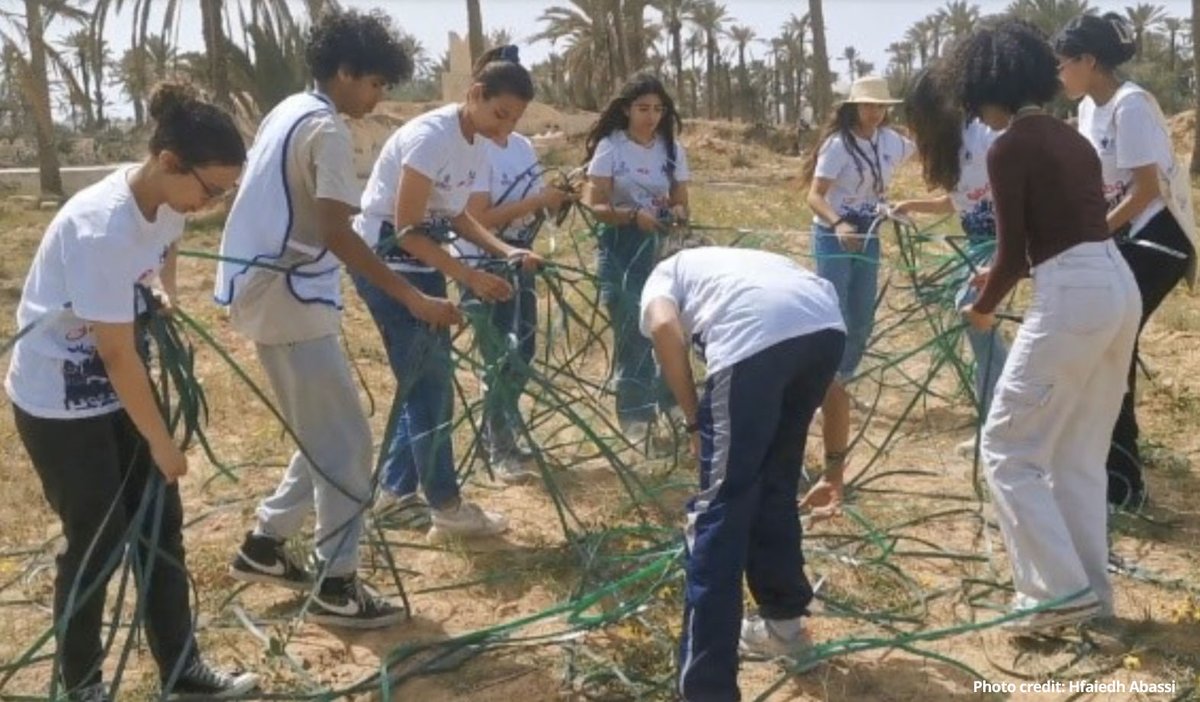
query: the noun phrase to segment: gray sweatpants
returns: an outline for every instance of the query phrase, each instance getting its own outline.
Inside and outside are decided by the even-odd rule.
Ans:
[[[364,514],[372,492],[372,444],[370,428],[359,401],[356,386],[337,334],[292,344],[257,345],[258,355],[276,395],[279,410],[308,454],[296,451],[276,492],[261,503],[257,512],[260,532],[284,540],[298,533],[315,501],[316,510],[316,553],[329,564],[327,574],[336,576],[354,573],[358,564],[358,544],[362,531]]]

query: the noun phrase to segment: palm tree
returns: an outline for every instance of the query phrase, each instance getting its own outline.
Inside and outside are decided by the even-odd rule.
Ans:
[[[915,48],[920,61],[922,68],[929,62],[930,34],[930,30],[928,22],[924,19],[917,22],[906,31],[905,37],[905,41],[909,43]]]
[[[1139,3],[1135,6],[1126,8],[1126,14],[1134,32],[1137,59],[1141,60],[1144,46],[1143,38],[1146,32],[1152,29],[1167,17],[1167,12],[1162,6],[1149,3]]]
[[[875,63],[861,59],[857,59],[854,63],[855,70],[854,73],[861,77],[871,75],[874,73],[875,67]]]
[[[670,53],[674,76],[676,98],[682,101],[684,93],[684,85],[682,47],[682,28],[686,17],[690,15],[692,8],[692,0],[656,0],[653,6],[660,11],[664,26],[670,38]]]
[[[55,62],[60,74],[71,73],[61,55],[46,42],[47,29],[58,16],[82,23],[88,19],[88,13],[65,2],[46,3],[42,0],[24,0],[24,17],[15,12],[0,12],[0,20],[6,21],[7,27],[0,25],[0,42],[4,47],[6,57],[14,62],[25,104],[32,113],[38,154],[40,187],[43,197],[62,198],[63,191],[50,95],[48,61]]]
[[[756,33],[752,28],[733,24],[727,31],[727,36],[735,43],[738,57],[738,75],[740,98],[739,102],[743,112],[742,117],[746,118],[754,116],[745,114],[744,110],[751,105],[753,98],[749,84],[749,78],[746,65],[746,46],[756,38]]]
[[[92,130],[96,120],[90,93],[92,68],[94,55],[90,32],[86,29],[79,29],[69,33],[62,43],[62,48],[71,52],[73,60],[70,66],[68,87],[70,91],[70,101],[73,110],[77,106],[83,110],[83,122],[85,130]],[[73,79],[77,76],[82,79],[82,87]]]
[[[646,44],[647,45],[645,14],[647,0],[624,0],[620,7],[624,28],[626,65],[628,72],[634,73],[640,70],[645,66],[647,58]]]
[[[928,26],[931,43],[932,57],[935,59],[941,56],[941,42],[944,32],[946,17],[943,10],[939,10],[929,15],[926,19]]]
[[[950,32],[950,36],[955,40],[959,39],[969,34],[974,28],[980,17],[980,9],[978,5],[971,3],[967,0],[948,0],[946,5],[941,11],[945,18],[945,23]]]
[[[826,45],[825,26],[824,22],[822,0],[809,0],[809,14],[813,39],[812,62],[813,109],[817,119],[821,119],[823,115],[832,109],[833,99],[828,54]]]
[[[485,50],[484,43],[485,39],[480,4],[480,0],[467,0],[468,30],[468,38],[472,64],[481,56]]]
[[[729,19],[725,6],[712,0],[696,0],[688,19],[705,36],[706,74],[706,99],[707,117],[712,120],[715,110],[715,100],[718,87],[717,64],[719,50],[718,37],[722,30],[725,20]]]
[[[854,46],[848,46],[844,48],[842,55],[839,58],[840,61],[844,61],[848,64],[849,80],[852,84],[856,77],[856,70],[861,60],[862,55]]]
[[[1177,42],[1179,35],[1185,32],[1187,27],[1185,20],[1175,17],[1166,17],[1161,22],[1162,28],[1167,32],[1169,41],[1168,48],[1168,62],[1169,70],[1174,73],[1176,66],[1178,49]]]
[[[499,28],[491,31],[487,34],[485,51],[490,48],[510,45],[514,43],[514,36],[512,32],[506,28]],[[401,37],[406,41],[416,42],[414,46],[405,46],[406,49],[410,48],[417,49],[424,53],[427,61],[433,61],[417,38],[401,30]]]
[[[891,62],[898,72],[903,83],[907,84],[911,77],[913,70],[914,52],[912,44],[908,42],[893,42],[887,48],[887,52],[891,57]]]
[[[1072,19],[1082,14],[1095,13],[1088,0],[1013,0],[1005,11],[1009,15],[1032,23],[1048,35],[1052,35],[1058,31]]]
[[[570,89],[573,103],[586,109],[597,109],[599,100],[598,93],[605,96],[611,92],[616,70],[612,55],[609,32],[604,29],[608,18],[605,0],[571,0],[571,7],[555,6],[547,8],[537,20],[544,25],[543,30],[528,39],[532,42],[546,40],[554,44],[562,40],[564,45],[562,69],[564,82]]]
[[[693,117],[700,113],[699,99],[699,86],[702,76],[697,64],[697,57],[703,54],[705,50],[705,38],[703,33],[698,31],[690,34],[686,40],[684,46],[689,55],[690,73],[691,111]]]

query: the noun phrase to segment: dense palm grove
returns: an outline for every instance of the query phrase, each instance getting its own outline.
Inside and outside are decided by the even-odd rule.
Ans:
[[[862,46],[828,47],[821,0],[798,0],[773,37],[760,36],[716,0],[575,0],[547,8],[538,19],[538,32],[525,38],[499,28],[487,34],[479,0],[467,0],[469,40],[473,56],[492,44],[509,41],[548,42],[552,52],[532,68],[543,102],[595,111],[627,76],[644,69],[665,76],[686,116],[798,125],[825,113],[833,100],[833,85],[865,74],[884,73],[897,94],[904,94],[915,74],[986,16],[970,0],[950,0],[898,35],[886,48],[887,66],[878,66],[864,58]],[[301,52],[303,32],[310,21],[338,0],[305,0],[301,10],[284,0],[199,0],[204,51],[180,50],[180,0],[26,0],[0,12],[0,137],[24,136],[36,140],[44,193],[60,195],[59,151],[65,135],[113,135],[112,106],[131,105],[134,127],[143,125],[148,92],[160,78],[182,75],[203,86],[220,103],[254,117],[307,83]],[[1192,20],[1171,16],[1160,4],[1140,3],[1123,9],[1135,30],[1139,49],[1129,76],[1152,91],[1169,114],[1190,108],[1196,100]],[[439,96],[438,75],[447,68],[448,57],[434,57],[414,36],[404,36],[416,68],[413,81],[397,89],[396,99],[434,99]],[[1013,0],[1006,11],[1053,33],[1074,15],[1096,9],[1086,0]],[[116,56],[105,39],[120,31],[131,37],[131,48]]]

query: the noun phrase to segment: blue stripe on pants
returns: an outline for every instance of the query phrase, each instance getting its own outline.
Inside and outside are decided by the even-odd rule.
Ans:
[[[680,657],[680,692],[687,702],[726,702],[740,700],[737,684],[738,643],[742,613],[742,580],[744,575],[764,619],[790,619],[806,614],[814,593],[804,573],[797,499],[798,484],[808,427],[827,390],[844,350],[845,334],[835,329],[783,341],[708,378],[698,417],[701,428],[700,491],[688,504],[685,610]]]

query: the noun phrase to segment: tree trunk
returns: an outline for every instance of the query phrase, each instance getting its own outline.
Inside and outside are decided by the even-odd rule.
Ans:
[[[809,0],[809,9],[813,48],[812,60],[813,66],[813,73],[811,86],[814,117],[816,121],[824,120],[824,115],[832,109],[833,98],[832,85],[830,78],[822,0]]]
[[[93,103],[95,107],[96,127],[102,129],[107,126],[104,111],[104,42],[102,38],[97,38],[94,48],[95,62],[93,75],[95,87]],[[85,91],[88,88],[85,83]]]
[[[624,10],[626,21],[627,66],[631,74],[639,72],[646,64],[646,51],[644,43],[644,18],[645,0],[624,0]]]
[[[715,115],[715,98],[719,79],[715,72],[717,48],[715,36],[712,32],[708,32],[706,46],[706,115],[709,120],[713,119]]]
[[[38,154],[41,196],[62,198],[64,192],[61,177],[51,106],[46,60],[45,32],[41,12],[41,0],[25,0],[27,41],[29,45],[29,66],[30,74],[23,83],[26,88],[26,98],[33,110]]]
[[[682,30],[682,23],[678,21],[673,21],[669,28],[672,40],[671,57],[675,75],[675,99],[682,102],[685,94],[684,89],[683,60],[682,57],[682,40],[681,36]]]
[[[229,83],[225,41],[222,19],[222,0],[201,0],[202,31],[204,36],[208,62],[208,77],[214,101],[219,105],[228,109],[232,108],[232,101]]]
[[[749,109],[751,106],[751,99],[748,75],[745,60],[745,44],[740,44],[738,48],[739,74],[739,87],[741,95],[740,101],[741,105],[742,118],[746,120],[752,120],[754,111]]]
[[[1200,50],[1193,50],[1193,65],[1194,75],[1198,78],[1194,81],[1193,90],[1193,96],[1197,116],[1200,117]],[[1200,176],[1200,119],[1197,119],[1191,167],[1191,174]],[[1192,0],[1192,37],[1200,37],[1200,0]]]
[[[613,53],[615,61],[614,87],[624,82],[629,74],[627,59],[628,49],[626,30],[621,0],[610,0],[608,7],[609,16],[608,23],[613,32],[615,46]]]
[[[472,64],[474,64],[485,51],[485,42],[480,4],[480,0],[467,0],[468,28],[468,38]]]

